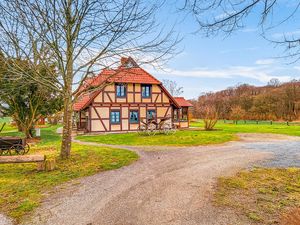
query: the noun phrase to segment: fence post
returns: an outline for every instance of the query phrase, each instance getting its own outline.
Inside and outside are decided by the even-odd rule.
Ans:
[[[289,126],[289,122],[287,120],[287,126]]]
[[[271,126],[273,123],[272,119],[270,122]]]
[[[258,120],[257,119],[256,124],[258,124]]]

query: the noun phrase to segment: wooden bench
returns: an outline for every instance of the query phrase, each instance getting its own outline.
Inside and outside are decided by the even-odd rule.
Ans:
[[[22,163],[37,163],[37,169],[38,171],[42,171],[46,170],[47,171],[51,171],[55,169],[55,160],[53,159],[46,159],[46,156],[44,155],[17,155],[15,156],[0,156],[0,164]]]

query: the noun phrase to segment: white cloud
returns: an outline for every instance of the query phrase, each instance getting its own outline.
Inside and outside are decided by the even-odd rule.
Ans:
[[[279,33],[275,33],[271,35],[272,37],[277,39],[281,39],[286,37],[287,38],[291,38],[296,35],[300,35],[300,30],[296,30],[294,31]]]
[[[260,66],[234,66],[221,69],[216,69],[202,68],[190,70],[179,70],[167,69],[160,74],[182,77],[208,78],[214,78],[233,79],[239,77],[245,78],[252,79],[265,83],[269,81],[270,79],[275,78],[279,79],[280,81],[284,82],[288,81],[292,79],[292,77],[287,75],[275,76],[277,75],[272,75],[272,68],[267,68]]]
[[[270,65],[275,63],[277,61],[274,59],[268,58],[270,59],[260,59],[255,62],[255,64],[260,65]]]
[[[246,33],[250,33],[258,31],[258,29],[256,28],[245,28],[241,30],[242,32]]]

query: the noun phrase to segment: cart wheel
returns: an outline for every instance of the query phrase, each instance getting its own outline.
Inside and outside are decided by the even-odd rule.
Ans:
[[[10,149],[6,149],[4,150],[0,150],[0,155],[11,155],[11,150]]]
[[[156,125],[152,123],[148,126],[147,133],[150,137],[150,135],[155,135],[157,131],[156,126]]]
[[[139,135],[143,135],[144,134],[146,130],[146,126],[144,125],[140,125],[138,128],[138,133]]]
[[[170,124],[169,124],[165,126],[164,129],[164,133],[167,135],[171,135],[175,133],[176,131],[176,129],[174,128],[175,127]]]
[[[161,133],[168,135],[170,128],[169,124],[163,124],[163,126],[161,128]]]
[[[16,154],[20,155],[24,155],[25,154],[25,150],[23,146],[24,145],[18,144],[14,145],[10,148],[10,151],[15,150]]]
[[[27,154],[29,152],[30,148],[29,144],[27,144],[24,146],[25,154]]]

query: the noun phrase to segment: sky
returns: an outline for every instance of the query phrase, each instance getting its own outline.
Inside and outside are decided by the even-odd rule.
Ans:
[[[183,39],[177,48],[182,51],[174,57],[165,65],[163,70],[155,70],[149,71],[160,80],[165,79],[175,80],[178,84],[184,88],[183,96],[189,99],[196,98],[203,92],[218,91],[242,83],[246,83],[259,86],[266,85],[270,79],[277,78],[281,81],[284,82],[294,79],[300,79],[300,62],[293,63],[291,59],[282,58],[285,49],[281,46],[277,46],[267,40],[261,36],[261,30],[257,25],[257,19],[259,15],[259,11],[254,11],[245,22],[245,26],[227,38],[222,35],[211,37],[205,37],[198,33],[193,33],[197,28],[194,18],[190,16],[186,16],[184,20],[177,21],[178,15],[171,6],[164,9],[159,18],[163,23],[170,24],[174,23],[176,31],[178,31]],[[299,19],[295,16],[286,23],[268,31],[268,37],[278,41],[283,35],[290,36],[295,36],[300,35],[300,30],[297,26]],[[276,18],[271,21],[275,23],[285,16],[296,7],[291,1],[280,0],[278,7],[278,11],[274,11]]]

